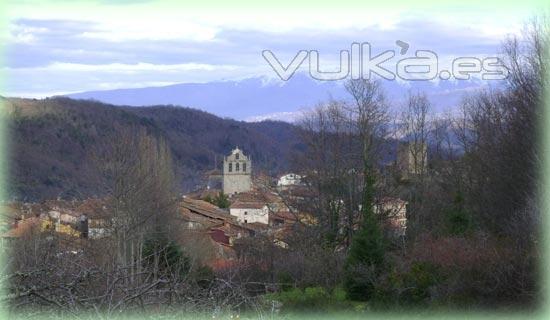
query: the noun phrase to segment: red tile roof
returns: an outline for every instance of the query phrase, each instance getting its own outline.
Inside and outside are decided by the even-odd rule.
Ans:
[[[297,216],[296,214],[289,211],[280,211],[269,215],[272,216],[274,218],[278,218],[280,219],[296,221],[297,220]]]
[[[232,204],[231,204],[230,208],[235,209],[261,209],[265,207],[266,205],[265,203],[261,202],[249,202],[237,201]]]
[[[5,238],[19,238],[25,235],[30,233],[34,228],[38,228],[40,223],[40,218],[36,217],[32,217],[19,222],[17,224],[15,227],[9,230],[0,236],[0,237]]]

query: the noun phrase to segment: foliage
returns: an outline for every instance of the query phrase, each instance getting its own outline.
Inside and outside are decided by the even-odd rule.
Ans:
[[[348,255],[345,267],[345,276],[344,285],[349,299],[362,301],[369,300],[374,293],[374,289],[375,280],[381,269],[384,261],[385,247],[383,236],[379,224],[374,215],[371,208],[364,211],[364,219],[362,228],[354,237]]]
[[[472,220],[470,215],[466,211],[464,207],[464,200],[461,194],[459,192],[455,198],[451,207],[445,211],[446,225],[446,232],[451,235],[463,235],[467,233],[472,227]]]
[[[224,194],[222,190],[213,198],[212,199],[211,195],[207,195],[203,200],[213,204],[219,207],[220,208],[229,208],[230,204],[229,198],[228,195]]]
[[[150,237],[144,242],[143,249],[143,257],[144,255],[146,265],[158,269],[159,272],[162,273],[183,278],[190,271],[190,259],[184,253],[181,247],[173,241],[168,240],[165,236],[161,235],[162,236]]]
[[[287,291],[291,290],[294,286],[295,281],[294,280],[292,276],[289,272],[282,271],[277,274],[277,281],[280,285],[282,291]]]
[[[268,302],[271,301],[276,301],[282,303],[283,310],[288,311],[315,311],[326,310],[331,304],[333,300],[330,294],[323,287],[306,287],[305,289],[295,288],[288,290],[266,295],[264,296],[264,300]]]
[[[432,292],[435,286],[441,284],[443,278],[441,275],[438,267],[430,263],[424,262],[414,262],[409,269],[403,271],[399,271],[395,268],[376,283],[376,291],[372,302],[375,307],[383,309],[393,307],[409,307],[428,306],[433,298]]]
[[[204,265],[200,265],[197,269],[194,274],[194,276],[195,280],[200,287],[204,289],[210,287],[215,278],[215,274],[213,270],[209,267]]]
[[[210,194],[208,194],[201,200],[208,202],[212,204],[214,204],[213,201],[213,199]]]
[[[173,156],[178,186],[182,192],[190,189],[202,182],[203,172],[212,168],[213,163],[237,144],[255,159],[254,169],[268,169],[270,174],[278,174],[288,169],[291,152],[297,151],[300,144],[294,125],[288,123],[271,121],[249,123],[220,118],[202,111],[181,107],[154,107],[134,108],[118,107],[89,100],[76,100],[60,97],[45,99],[5,99],[3,102],[9,112],[8,133],[14,138],[12,142],[13,150],[9,155],[10,171],[10,197],[36,201],[59,198],[66,199],[105,196],[105,190],[101,185],[110,178],[98,171],[95,165],[96,157],[95,151],[109,148],[122,131],[132,128],[142,129],[166,142]]]

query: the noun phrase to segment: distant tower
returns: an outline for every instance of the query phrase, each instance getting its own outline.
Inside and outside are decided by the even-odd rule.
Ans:
[[[427,147],[426,143],[420,142],[418,143],[408,142],[398,144],[397,159],[397,164],[400,171],[401,171],[402,177],[407,179],[415,175],[419,175],[425,172],[427,165]]]
[[[251,179],[251,161],[237,146],[228,157],[224,157],[223,168],[223,192],[228,195],[236,193],[245,192],[250,191],[252,186]]]

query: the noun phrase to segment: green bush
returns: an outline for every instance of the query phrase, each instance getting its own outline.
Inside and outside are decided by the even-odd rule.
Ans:
[[[404,275],[403,280],[404,287],[408,289],[401,293],[400,300],[401,304],[408,305],[412,304],[415,305],[419,305],[426,304],[429,300],[431,298],[430,289],[441,281],[438,268],[431,264],[423,262],[418,263],[414,263],[408,273]]]
[[[208,202],[212,204],[214,204],[213,200],[210,194],[206,195],[202,200]]]
[[[464,235],[471,229],[472,225],[471,217],[465,209],[464,206],[464,201],[461,193],[457,193],[453,202],[452,206],[445,212],[445,216],[446,220],[445,223],[447,233],[451,235],[455,235],[460,236]]]
[[[351,301],[346,298],[346,291],[341,287],[336,287],[330,292],[326,289],[322,287],[306,287],[305,289],[297,288],[293,288],[286,291],[282,291],[275,293],[264,295],[264,301],[267,305],[271,306],[274,301],[281,303],[283,312],[294,312],[298,311],[313,312],[357,311],[361,312],[366,310],[366,303]]]
[[[215,205],[219,207],[220,208],[229,208],[230,204],[229,197],[221,191],[213,198],[212,199],[211,195],[207,195],[207,196],[203,198],[203,200]]]
[[[199,267],[198,267],[194,274],[194,277],[196,282],[201,288],[205,289],[209,287],[211,285],[215,278],[215,274],[213,270],[209,267],[204,265]]]
[[[346,301],[346,292],[342,287],[338,286],[339,287],[334,288],[332,292],[332,300],[338,302],[342,302]]]
[[[376,284],[375,294],[373,300],[373,305],[379,308],[384,308],[400,306],[415,307],[428,305],[432,297],[430,290],[442,282],[443,278],[439,269],[434,265],[424,262],[416,262],[405,272],[400,272],[394,269],[379,280]]]
[[[293,288],[295,282],[292,276],[287,272],[279,272],[277,275],[277,281],[280,285],[282,291],[287,291]]]
[[[264,298],[268,301],[274,300],[282,303],[284,311],[294,311],[299,310],[303,311],[310,310],[318,310],[325,309],[331,300],[331,297],[325,289],[321,287],[308,287],[303,290],[298,288],[294,288],[286,291],[265,295]]]
[[[449,210],[446,215],[447,221],[447,233],[451,235],[464,235],[470,228],[471,223],[469,218],[463,211]]]
[[[183,277],[190,271],[190,261],[189,257],[185,255],[181,247],[176,242],[169,240],[164,236],[160,236],[151,237],[145,240],[142,253],[145,258],[145,265],[155,266],[154,265],[155,260],[158,260],[158,267],[160,272],[162,272]]]

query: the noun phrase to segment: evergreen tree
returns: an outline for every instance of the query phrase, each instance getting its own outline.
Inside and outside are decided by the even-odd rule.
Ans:
[[[446,223],[446,232],[450,235],[458,236],[462,236],[472,229],[472,220],[470,214],[466,210],[464,206],[464,199],[460,190],[455,196],[452,206],[445,211]]]
[[[374,199],[374,176],[370,172],[365,174],[364,192],[361,211],[363,218],[362,226],[358,233],[353,238],[346,262],[345,269],[345,277],[344,284],[348,298],[352,300],[368,300],[374,295],[374,285],[376,278],[380,271],[384,260],[384,254],[385,248],[383,235],[373,209]]]
[[[167,237],[165,233],[159,233],[157,234],[153,234],[145,240],[143,248],[144,266],[149,268],[157,274],[163,274],[169,276],[176,276],[182,278],[189,272],[191,266],[189,258],[178,244]]]
[[[220,191],[217,196],[213,199],[213,204],[214,204],[220,208],[229,208],[230,204],[228,196],[221,191]]]

